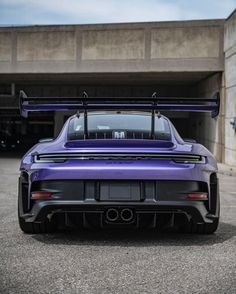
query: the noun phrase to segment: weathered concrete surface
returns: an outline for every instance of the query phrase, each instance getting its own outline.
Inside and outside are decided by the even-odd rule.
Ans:
[[[236,165],[236,133],[230,124],[230,120],[234,117],[236,117],[236,10],[225,23],[225,40],[224,44],[225,58],[225,87],[226,91],[225,114],[225,163],[232,165]]]
[[[9,32],[1,32],[0,35],[0,62],[11,62],[12,45],[11,38],[11,33]]]
[[[196,71],[203,72],[222,71],[224,63],[222,46],[223,38],[223,20],[201,20],[203,21],[142,23],[95,25],[51,26],[0,28],[0,44],[5,44],[0,46],[0,74],[15,73],[69,73],[134,72],[192,72]]]
[[[167,28],[161,28],[152,30],[151,35],[152,44],[151,49],[151,58],[206,58],[219,57],[220,48],[220,31],[218,27],[211,26],[213,27],[204,27],[204,29],[201,27],[185,27],[177,28],[179,27]]]
[[[224,40],[224,47],[225,51],[227,51],[232,47],[236,45],[236,36],[235,32],[236,22],[236,15],[235,17],[236,11],[234,11],[226,21],[225,29]]]
[[[145,37],[144,30],[137,30],[127,30],[95,31],[87,31],[83,32],[82,37],[82,60],[97,60],[104,59],[108,60],[119,59],[144,59],[145,43]]]
[[[47,61],[62,60],[60,61],[69,60],[75,60],[75,42],[74,31],[70,32],[64,31],[61,32],[57,31],[52,32],[22,32],[17,34],[17,62],[26,61],[30,62],[37,61]]]
[[[235,55],[236,50],[236,46],[230,48],[231,54],[228,54],[227,52],[228,50],[226,49],[225,66],[225,71],[226,85],[227,89],[231,87],[234,87],[236,83],[236,69],[235,71],[236,65],[236,53]]]
[[[236,177],[236,166],[227,165],[222,163],[218,163],[218,172],[219,174],[231,176]]]

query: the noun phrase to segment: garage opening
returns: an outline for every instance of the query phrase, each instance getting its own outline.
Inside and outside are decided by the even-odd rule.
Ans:
[[[1,131],[6,131],[13,137],[20,141],[22,149],[26,149],[37,142],[41,138],[57,136],[69,114],[60,112],[36,113],[30,114],[28,119],[21,118],[18,109],[18,92],[23,89],[28,96],[51,97],[81,96],[84,90],[90,96],[99,97],[118,97],[122,96],[139,97],[149,97],[156,91],[158,96],[169,97],[212,97],[215,92],[221,90],[221,73],[204,73],[200,72],[188,73],[153,73],[119,74],[69,75],[57,75],[25,76],[17,80],[13,80],[15,87],[15,97],[11,97],[1,95],[0,104],[0,125]],[[209,114],[193,113],[170,112],[166,113],[162,113],[170,118],[180,134],[184,138],[193,139],[202,144],[212,151],[219,161],[221,159],[222,138],[219,121],[222,118],[212,119]],[[6,92],[6,86],[1,90]]]

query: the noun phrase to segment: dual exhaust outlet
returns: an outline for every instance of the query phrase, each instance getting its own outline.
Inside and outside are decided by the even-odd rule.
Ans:
[[[119,211],[119,210],[115,208],[111,208],[107,210],[105,216],[107,220],[107,221],[112,222],[116,222],[120,220],[124,222],[129,222],[133,220],[134,218],[134,213],[131,209],[127,208],[125,208]]]

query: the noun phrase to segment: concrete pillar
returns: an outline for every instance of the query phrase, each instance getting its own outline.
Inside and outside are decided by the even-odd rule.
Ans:
[[[226,102],[225,107],[225,163],[231,165],[236,165],[236,132],[230,124],[230,122],[236,115],[236,9],[226,21],[225,24],[224,53],[225,51],[225,92],[226,96],[225,98]]]
[[[219,160],[223,163],[225,163],[225,106],[226,102],[225,77],[225,73],[222,73],[221,81],[220,98],[221,98],[220,105],[220,114],[219,118],[221,119],[219,121],[220,135],[221,155],[221,160]]]

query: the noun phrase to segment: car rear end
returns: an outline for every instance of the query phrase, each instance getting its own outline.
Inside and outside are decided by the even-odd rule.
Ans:
[[[54,98],[41,98],[42,102],[38,104],[38,98],[29,98],[23,93],[20,98],[21,112],[25,117],[29,111],[36,111],[67,110],[79,107],[83,110],[68,120],[58,138],[52,142],[39,144],[27,153],[21,164],[21,174],[19,186],[19,219],[21,228],[25,231],[30,232],[34,231],[41,232],[50,224],[58,225],[107,228],[112,227],[141,228],[147,227],[156,228],[171,227],[188,228],[195,232],[200,231],[210,233],[215,231],[218,225],[219,213],[216,171],[217,167],[213,156],[202,146],[198,144],[188,144],[181,139],[174,127],[165,116],[156,113],[156,109],[177,110],[211,111],[213,115],[217,115],[219,108],[218,98],[212,100],[214,105],[200,105],[200,99],[194,99],[197,105],[192,104],[192,99],[181,100],[179,105],[173,103],[177,98],[162,98],[160,105],[155,95],[150,99],[138,98],[134,103],[133,98],[113,98],[111,104],[108,98],[99,99],[95,98],[88,99],[85,95],[78,104],[77,98],[70,98],[70,103],[64,98],[54,104],[44,104],[47,100],[51,102]],[[190,105],[185,105],[185,101],[190,101]],[[206,103],[210,103],[209,99],[205,99]],[[28,223],[30,228],[25,229]]]
[[[171,142],[166,141],[158,142],[146,140],[106,140],[105,145],[103,140],[90,140],[89,143],[85,141],[67,142],[68,149],[65,153],[39,154],[33,156],[30,173],[23,172],[21,177],[22,209],[22,214],[27,222],[43,222],[47,219],[55,219],[62,225],[68,225],[100,227],[118,227],[122,226],[135,228],[152,227],[162,228],[167,227],[186,227],[189,223],[200,224],[210,224],[217,215],[217,201],[215,175],[213,168],[204,156],[179,151]]]

